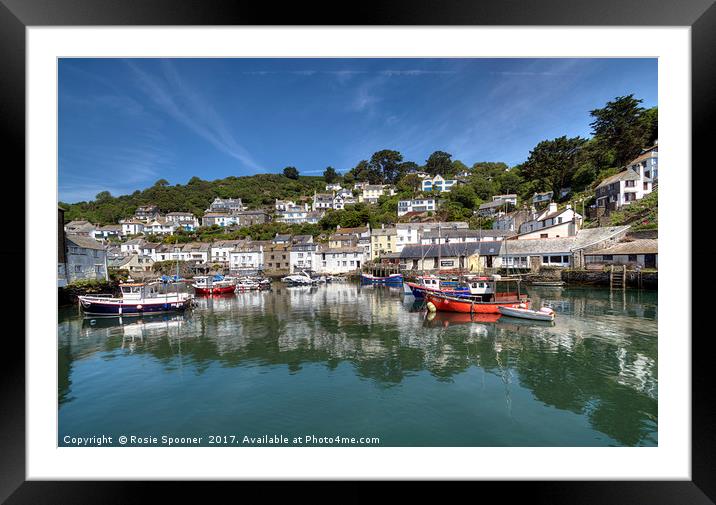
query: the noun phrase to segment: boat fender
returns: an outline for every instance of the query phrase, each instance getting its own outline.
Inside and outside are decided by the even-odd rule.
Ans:
[[[542,307],[540,310],[540,312],[547,313],[547,314],[551,314],[555,311],[552,308],[548,307]]]
[[[520,303],[518,307],[518,308],[525,309],[527,308],[527,305],[524,303]]]
[[[427,302],[426,307],[428,311],[432,313],[436,312],[436,306],[431,302]]]
[[[142,306],[143,305],[139,304],[136,306],[137,310],[142,310]]]

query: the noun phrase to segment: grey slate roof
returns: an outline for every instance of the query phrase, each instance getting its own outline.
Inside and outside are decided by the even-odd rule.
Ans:
[[[400,258],[411,259],[425,258],[446,257],[471,256],[477,252],[479,253],[482,243],[477,242],[471,243],[450,244],[412,245],[406,245],[400,253]]]
[[[105,247],[101,243],[97,241],[92,238],[85,236],[70,234],[66,234],[66,241],[71,243],[81,248],[97,250],[105,250]]]
[[[610,255],[633,254],[658,254],[658,240],[654,239],[639,239],[626,242],[621,242],[605,249],[584,254],[588,255]]]
[[[627,180],[639,180],[640,176],[633,169],[629,168],[621,172],[605,179],[596,187],[599,188],[603,187],[618,181]]]
[[[551,253],[570,253],[574,246],[576,239],[575,235],[570,237],[546,238],[525,239],[509,240],[501,241],[500,256],[524,255],[539,255]]]
[[[502,237],[515,235],[514,231],[485,229],[479,230],[459,228],[461,229],[443,229],[439,230],[435,229],[428,230],[423,233],[422,238],[428,239],[437,238],[462,238],[473,237],[477,238],[486,237]]]

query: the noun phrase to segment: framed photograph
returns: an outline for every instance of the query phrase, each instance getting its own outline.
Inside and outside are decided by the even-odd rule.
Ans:
[[[1,1],[0,20],[7,65],[0,76],[6,152],[16,154],[14,189],[24,211],[25,238],[7,258],[25,268],[25,339],[7,338],[12,361],[3,371],[0,498],[10,503],[90,503],[105,495],[124,503],[155,481],[386,480],[465,480],[487,488],[503,480],[520,481],[518,492],[538,502],[713,503],[716,496],[712,391],[704,339],[692,339],[692,305],[702,298],[692,294],[691,204],[709,200],[692,191],[692,155],[705,150],[713,109],[716,8],[708,1],[587,4],[448,5],[438,8],[415,2],[360,9],[349,19],[235,5],[149,2],[133,10],[106,1]],[[4,292],[8,307],[18,306],[16,288]]]

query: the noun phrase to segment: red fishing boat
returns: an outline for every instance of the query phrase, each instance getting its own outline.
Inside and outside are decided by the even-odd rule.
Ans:
[[[192,285],[197,295],[210,295],[229,294],[234,293],[237,284],[235,279],[225,279],[221,276],[200,276],[194,277],[194,282]]]
[[[522,303],[528,307],[530,302],[526,294],[520,293],[520,279],[502,279],[499,275],[495,275],[489,280],[480,279],[480,281],[487,284],[484,294],[458,297],[438,292],[429,292],[425,294],[428,310],[464,313],[481,313],[500,314],[499,306],[519,308]]]

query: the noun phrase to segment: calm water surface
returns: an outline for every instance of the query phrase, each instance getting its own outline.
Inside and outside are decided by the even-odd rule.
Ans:
[[[82,318],[75,307],[59,310],[59,446],[66,436],[201,436],[205,446],[210,435],[260,436],[265,435],[379,437],[381,446],[635,446],[657,444],[657,292],[641,291],[611,292],[593,288],[527,288],[535,303],[549,302],[558,313],[555,325],[502,318],[495,322],[471,321],[469,316],[443,313],[429,314],[411,297],[405,297],[399,289],[341,283],[324,286],[290,288],[277,286],[271,291],[198,299],[198,306],[187,314],[142,318]]]

